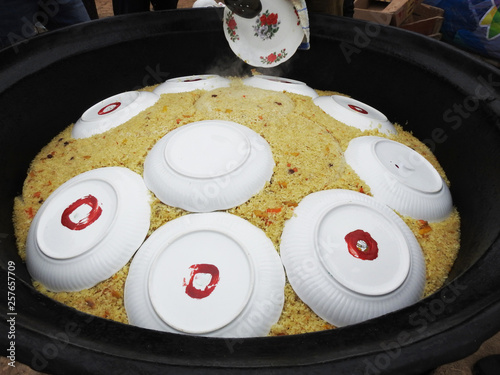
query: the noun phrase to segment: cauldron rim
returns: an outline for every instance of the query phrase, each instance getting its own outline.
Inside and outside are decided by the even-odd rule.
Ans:
[[[48,357],[42,350],[54,347],[58,350],[57,360],[47,362],[46,370],[56,373],[66,373],[69,367],[81,373],[113,373],[119,360],[119,368],[140,369],[153,373],[168,369],[177,373],[253,371],[275,373],[330,372],[334,369],[341,373],[355,373],[377,365],[377,360],[390,359],[390,373],[405,373],[435,366],[461,357],[474,351],[482,341],[498,331],[500,327],[497,317],[500,310],[500,277],[493,278],[488,285],[477,286],[477,274],[483,274],[485,278],[494,274],[495,259],[500,252],[500,236],[498,231],[491,244],[471,267],[460,272],[448,286],[415,305],[394,313],[355,326],[317,333],[275,338],[259,338],[238,340],[198,338],[149,331],[98,318],[92,318],[60,304],[34,291],[31,286],[19,278],[17,286],[19,295],[28,297],[39,305],[24,306],[17,327],[17,344],[19,358],[35,367]],[[21,58],[13,48],[2,51],[0,94],[9,90],[27,77],[63,59],[78,55],[92,49],[92,43],[98,43],[100,48],[169,32],[187,27],[181,22],[187,22],[194,27],[190,32],[205,31],[219,33],[220,11],[205,9],[180,11],[172,22],[165,26],[162,18],[169,13],[149,13],[117,17],[75,26],[38,37],[24,46],[20,46]],[[408,32],[383,26],[367,48],[383,51],[388,40],[397,35],[399,41],[410,43],[415,48],[389,51],[392,56],[410,60],[443,80],[451,81],[458,71],[464,77],[456,85],[458,90],[471,93],[475,88],[474,76],[491,74],[500,79],[499,72],[453,48]],[[352,41],[353,28],[365,29],[366,22],[312,14],[311,18],[313,43],[320,38],[336,38],[347,43]],[[434,303],[455,296],[460,299],[466,307],[458,315],[455,309],[444,310],[436,320],[413,325],[408,322],[408,316],[429,310]],[[485,105],[492,114],[500,116],[498,96]],[[436,65],[445,53],[454,63],[442,70]],[[130,35],[123,35],[124,30],[140,24],[150,24],[145,29],[129,31]],[[7,304],[3,304],[0,310],[4,326],[8,317]],[[35,58],[41,65],[31,67],[27,73],[22,70]],[[105,37],[104,29],[115,28],[118,35]],[[469,335],[474,331],[474,340],[462,344],[460,338]],[[399,324],[399,336],[385,328]],[[87,42],[81,36],[91,34],[101,27]],[[2,273],[6,273],[6,263],[2,257]],[[331,29],[331,22],[336,22],[334,36]],[[424,51],[437,53],[423,57]],[[474,285],[470,288],[460,289],[462,285]],[[356,341],[361,337],[365,338],[362,344]],[[193,348],[202,349],[192,355]],[[83,41],[77,46],[75,40]],[[134,348],[128,345],[135,341]]]

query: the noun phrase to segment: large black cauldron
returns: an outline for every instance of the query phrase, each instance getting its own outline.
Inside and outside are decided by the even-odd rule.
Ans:
[[[344,92],[381,110],[393,121],[403,124],[434,151],[449,176],[454,200],[462,215],[462,246],[448,285],[433,295],[410,307],[364,323],[327,332],[284,337],[227,340],[190,337],[145,330],[91,317],[61,305],[36,292],[32,287],[25,267],[17,256],[11,218],[13,197],[19,193],[30,161],[42,146],[95,102],[113,94],[162,81],[170,77],[203,73],[246,74],[250,69],[233,55],[223,35],[220,11],[215,9],[191,9],[173,12],[140,14],[96,21],[37,37],[27,43],[0,53],[0,253],[1,260],[0,302],[2,355],[9,355],[10,345],[14,342],[16,360],[48,373],[109,374],[225,374],[257,372],[261,374],[339,374],[420,373],[470,354],[485,340],[500,330],[500,94],[500,72],[434,40],[392,28],[322,15],[311,15],[312,49],[299,52],[290,60],[267,74],[276,74],[305,81],[312,87]],[[15,285],[15,306],[7,301],[9,285]],[[8,284],[8,270],[15,272],[15,283]],[[15,339],[10,340],[8,332],[15,333]]]

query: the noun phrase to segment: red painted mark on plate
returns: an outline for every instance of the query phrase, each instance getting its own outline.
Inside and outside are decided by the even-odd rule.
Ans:
[[[116,110],[121,106],[121,102],[113,102],[115,103],[111,103],[102,108],[98,111],[98,115],[105,115],[110,113]]]
[[[61,217],[61,221],[62,225],[63,225],[71,230],[82,230],[86,228],[96,221],[100,217],[102,213],[102,209],[99,205],[98,199],[91,195],[86,196],[86,197],[79,199],[66,208],[63,213]],[[90,206],[90,211],[86,215],[76,222],[71,218],[72,214],[79,208],[84,205]]]
[[[378,243],[374,240],[370,234],[361,230],[355,230],[345,236],[345,240],[348,246],[349,253],[356,258],[363,260],[375,260],[378,256]]]
[[[368,112],[364,109],[360,107],[355,105],[349,104],[348,107],[357,112],[363,114],[368,114]]]
[[[207,297],[213,292],[217,285],[219,281],[219,272],[218,268],[214,265],[208,264],[195,264],[190,267],[191,272],[189,281],[184,280],[184,285],[186,288],[185,292],[192,298],[198,299],[202,299]]]
[[[202,78],[193,78],[191,79],[186,79],[182,81],[184,82],[195,82],[203,80]]]

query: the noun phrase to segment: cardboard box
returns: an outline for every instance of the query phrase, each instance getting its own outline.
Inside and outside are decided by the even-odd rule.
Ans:
[[[424,4],[420,4],[413,13],[400,27],[405,29],[429,36],[439,34],[441,28],[444,20],[444,11],[443,9]]]
[[[373,22],[386,25],[400,26],[413,12],[416,6],[417,6],[424,0],[393,0],[389,3],[384,1],[368,0],[354,0],[354,18]]]

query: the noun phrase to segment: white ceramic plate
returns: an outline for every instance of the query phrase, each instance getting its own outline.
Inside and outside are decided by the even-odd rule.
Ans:
[[[258,67],[274,67],[286,61],[293,56],[303,40],[304,34],[299,18],[291,1],[285,0],[262,0],[262,11],[256,18],[247,19],[234,14],[226,7],[224,11],[224,33],[231,49],[241,59],[250,65]]]
[[[404,307],[418,301],[422,297],[425,281],[425,264],[421,249],[412,232],[400,218],[385,205],[366,195],[348,190],[328,190],[315,193],[305,197],[296,209],[294,217],[287,221],[281,238],[280,253],[290,284],[301,299],[320,317],[336,326],[343,326],[358,323]]]
[[[174,78],[168,80],[156,87],[153,92],[159,95],[163,94],[188,92],[200,89],[208,91],[223,87],[229,87],[230,83],[229,79],[216,75],[193,75]]]
[[[341,122],[349,126],[355,127],[361,130],[377,130],[385,134],[396,134],[397,132],[393,124],[387,118],[384,114],[369,105],[348,97],[340,95],[334,95],[332,96],[322,96],[314,99],[315,104],[332,117]]]
[[[244,79],[243,82],[245,85],[263,89],[281,92],[289,92],[311,97],[311,98],[319,97],[315,90],[308,86],[303,82],[287,78],[278,77],[266,75],[257,75]]]
[[[160,97],[152,92],[129,91],[108,98],[96,104],[83,113],[81,117],[75,124],[72,130],[72,137],[76,139],[90,137],[94,135],[103,133],[124,123],[134,117],[147,108],[155,104]]]
[[[150,195],[141,177],[131,170],[120,167],[106,167],[83,173],[71,179],[55,190],[43,204],[35,216],[28,233],[26,256],[27,268],[34,280],[38,280],[51,291],[77,291],[91,287],[111,276],[126,264],[145,239],[150,223]]]
[[[245,202],[262,189],[273,173],[274,163],[269,144],[258,134],[245,126],[230,121],[208,120],[184,125],[170,132],[155,145],[146,158],[144,166],[144,178],[147,186],[163,203],[192,212],[208,212],[232,208]]]
[[[412,149],[400,143],[380,137],[367,136],[353,139],[350,143],[345,153],[345,160],[354,170],[369,186],[374,197],[400,213],[417,219],[435,222],[443,220],[449,216],[453,208],[453,204],[451,194],[447,185],[433,166],[422,156]]]
[[[125,287],[125,306],[130,323],[141,327],[170,332],[217,337],[254,337],[267,335],[272,325],[278,321],[283,307],[285,276],[282,264],[274,246],[265,233],[245,220],[234,215],[219,213],[190,214],[169,222],[154,232],[145,242],[132,261]]]

